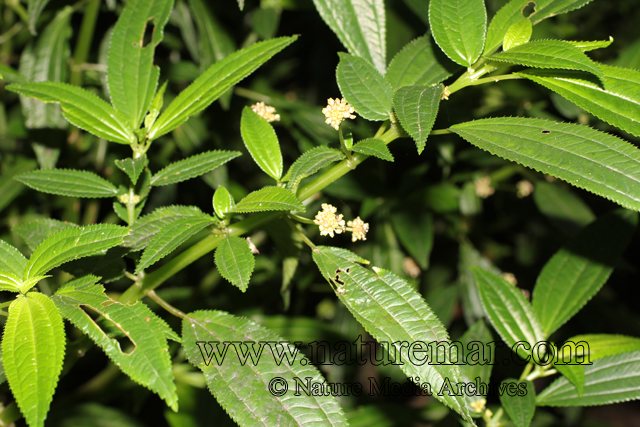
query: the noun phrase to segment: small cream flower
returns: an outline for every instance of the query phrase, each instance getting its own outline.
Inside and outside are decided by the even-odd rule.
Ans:
[[[326,118],[326,123],[330,125],[335,129],[338,130],[341,122],[345,119],[355,119],[354,110],[344,99],[335,99],[329,98],[327,107],[325,107],[322,111]]]
[[[318,212],[313,222],[320,227],[320,234],[324,236],[327,235],[334,237],[334,233],[339,234],[346,231],[345,222],[342,214],[336,215],[337,208],[329,204],[322,204],[322,211]]]
[[[490,409],[486,409],[485,412],[484,416],[487,418],[491,419],[493,415],[493,413]]]
[[[414,259],[410,257],[405,257],[402,263],[402,265],[403,269],[406,274],[413,278],[417,278],[420,274],[421,272],[420,268]]]
[[[517,190],[517,197],[519,198],[523,198],[528,196],[533,192],[534,188],[533,184],[530,182],[526,180],[521,180],[516,184]]]
[[[366,240],[366,235],[369,229],[369,224],[364,222],[358,217],[352,221],[347,222],[348,227],[351,227],[352,235],[352,242],[359,240]]]
[[[257,114],[269,122],[280,121],[280,114],[275,114],[276,110],[274,107],[265,105],[265,102],[259,102],[251,106],[251,109]]]
[[[517,280],[514,274],[506,272],[504,273],[502,273],[502,278],[506,280],[506,281],[515,286],[517,286]]]
[[[474,181],[475,191],[478,196],[482,198],[486,198],[492,195],[495,191],[491,184],[491,178],[488,176],[484,176]]]
[[[486,403],[486,399],[480,399],[470,403],[470,405],[475,413],[482,413],[485,407]]]

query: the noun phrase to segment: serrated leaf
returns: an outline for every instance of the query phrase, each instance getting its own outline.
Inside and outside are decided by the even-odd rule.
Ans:
[[[235,213],[245,213],[269,211],[293,211],[304,212],[305,209],[301,202],[288,190],[280,187],[265,187],[249,194],[239,202],[235,206],[231,211]]]
[[[503,50],[506,51],[512,48],[522,44],[526,43],[530,40],[532,33],[532,23],[528,18],[524,18],[519,21],[514,22],[509,28],[506,33],[504,37],[503,43]]]
[[[603,216],[588,226],[573,240],[553,256],[542,269],[533,291],[532,302],[534,311],[540,320],[543,331],[547,337],[576,314],[602,287],[610,275],[617,260],[629,243],[638,222],[638,213],[619,209]]]
[[[131,305],[122,304],[106,296],[102,285],[97,284],[98,277],[86,276],[67,283],[55,293],[52,299],[62,315],[91,338],[123,372],[136,382],[148,388],[159,395],[175,412],[178,408],[177,396],[166,338],[168,326],[141,302]],[[123,333],[132,344],[134,348],[122,348],[117,340],[109,337],[88,314],[96,312],[115,328]]]
[[[387,145],[382,140],[374,138],[367,138],[359,142],[352,147],[353,151],[361,153],[369,156],[373,156],[383,160],[393,162],[394,160],[393,156],[390,151]]]
[[[445,54],[455,62],[468,68],[477,61],[483,50],[487,25],[487,13],[483,0],[431,0],[429,6],[429,22],[434,39]]]
[[[136,185],[139,177],[148,164],[148,159],[146,155],[144,155],[135,159],[130,158],[126,158],[121,160],[114,160],[117,167],[128,175],[131,181],[134,186]]]
[[[66,82],[70,55],[69,39],[72,33],[70,25],[70,19],[73,12],[72,8],[68,6],[59,11],[47,26],[40,37],[36,40],[35,46],[29,45],[23,50],[20,60],[19,71],[29,82]],[[30,128],[66,128],[68,124],[61,115],[61,109],[59,105],[48,105],[36,100],[21,95],[22,110],[25,117],[25,127]],[[32,12],[39,14],[41,10],[33,10],[30,3],[30,21],[33,17]]]
[[[392,88],[380,72],[373,67],[366,59],[343,53],[339,53],[340,60],[336,72],[337,83],[344,98],[356,111],[360,115],[367,120],[380,121],[388,119],[391,112],[392,102]]]
[[[560,40],[536,40],[510,48],[508,51],[504,51],[491,55],[488,59],[494,61],[527,66],[538,68],[552,68],[583,71],[594,74],[600,78],[604,78],[604,75],[600,68],[579,48],[568,42]]]
[[[118,191],[116,187],[108,181],[92,172],[76,170],[56,169],[48,169],[46,170],[37,170],[18,175],[14,179],[36,190],[47,193],[73,197],[100,198],[103,197],[113,197],[117,195]]]
[[[235,201],[232,196],[229,192],[224,186],[220,185],[216,190],[213,197],[213,205],[214,211],[219,218],[224,218],[226,213],[232,210],[235,205]]]
[[[564,180],[574,185],[604,197],[630,209],[640,210],[640,150],[630,144],[611,135],[577,124],[557,123],[540,119],[512,118],[495,118],[468,122],[452,126],[451,130],[477,146],[499,156]]]
[[[246,292],[255,263],[254,257],[248,242],[244,239],[239,237],[229,237],[222,241],[215,252],[215,263],[221,275],[235,286],[239,288],[242,292]]]
[[[269,330],[249,320],[218,311],[196,311],[183,320],[182,335],[187,359],[204,373],[209,390],[234,421],[243,426],[262,424],[266,426],[286,425],[348,426],[342,411],[334,396],[316,395],[309,396],[304,392],[294,393],[296,385],[294,378],[300,378],[304,383],[308,377],[312,383],[325,384],[325,380],[317,369],[304,357],[288,363],[293,354],[297,354],[297,349]],[[278,397],[270,393],[266,385],[280,378],[286,381],[289,392]],[[259,347],[263,348],[259,363],[240,363]],[[230,346],[223,363],[215,363],[221,356],[218,352],[221,346]],[[263,349],[268,346],[271,351]]]
[[[198,113],[207,107],[231,87],[246,77],[274,55],[296,40],[297,36],[283,37],[256,43],[232,54],[217,62],[213,65],[175,98],[167,107],[154,124],[148,135],[149,140],[154,140],[178,127],[190,117]]]
[[[433,86],[410,86],[402,87],[395,92],[393,98],[394,110],[404,129],[414,140],[419,154],[421,154],[425,147],[426,141],[433,127],[438,111],[439,105],[444,88],[441,84]]]
[[[487,325],[482,318],[469,328],[459,339],[465,351],[465,362],[459,366],[464,383],[476,382],[476,378],[480,378],[480,383],[489,384],[492,369],[494,362],[494,352],[484,352],[482,346],[489,345],[494,342],[492,335]],[[468,408],[473,409],[470,404],[487,395],[484,391],[488,392],[488,386],[486,390],[477,389],[476,394],[465,394],[465,398],[467,403]],[[488,359],[481,359],[481,356],[486,357],[488,355]]]
[[[173,184],[197,177],[209,172],[235,158],[242,154],[236,151],[212,150],[192,156],[171,164],[155,174],[151,180],[151,186],[159,186]]]
[[[47,82],[39,82],[37,83],[13,84],[6,87],[7,90],[38,99],[44,102],[60,102],[64,117],[76,126],[101,138],[121,144],[131,144],[136,140],[132,132],[127,126],[127,119],[110,105],[92,93],[79,87],[63,83]]]
[[[585,406],[604,405],[613,403],[640,399],[640,351],[634,351],[606,357],[595,361],[592,365],[584,365],[584,392],[580,397],[577,389],[567,378],[563,377],[557,379],[537,396],[536,402],[537,406]]]
[[[320,15],[325,22],[337,36],[350,54],[363,58],[372,63],[381,74],[385,74],[386,66],[386,24],[385,9],[383,0],[313,0]]]
[[[0,270],[0,290],[14,292],[20,292],[22,283],[21,277],[12,273],[5,271]]]
[[[480,297],[476,281],[471,267],[479,267],[496,274],[501,274],[500,270],[496,267],[476,249],[468,243],[464,243],[460,245],[458,270],[459,274],[458,280],[460,285],[463,313],[465,320],[468,325],[472,325],[480,319],[485,317],[484,311]]]
[[[40,219],[17,225],[12,227],[12,231],[18,234],[32,251],[46,238],[59,231],[69,228],[77,227],[77,225],[72,223],[47,218],[45,219]],[[26,262],[21,268],[23,273]]]
[[[175,220],[155,234],[153,238],[145,250],[136,268],[136,272],[140,272],[152,265],[176,249],[187,240],[214,222],[213,218],[207,215],[181,218]]]
[[[492,19],[487,32],[484,54],[488,54],[494,51],[500,46],[503,41],[504,37],[511,25],[525,17],[529,18],[534,25],[547,18],[577,9],[593,0],[536,0],[534,3],[529,0],[512,0],[501,8]],[[523,16],[523,11],[531,2],[534,6],[534,11],[528,16]]]
[[[168,206],[160,208],[136,221],[131,228],[131,233],[124,237],[124,246],[134,251],[142,250],[148,246],[152,240],[154,240],[156,235],[179,219],[189,218],[200,219],[209,217],[197,208],[192,206]]]
[[[32,35],[37,35],[36,27],[36,23],[42,12],[46,6],[49,2],[49,0],[29,0],[27,12],[28,12],[28,28]]]
[[[575,235],[585,226],[594,221],[596,217],[586,203],[569,189],[566,189],[559,185],[542,181],[535,183],[535,190],[533,194],[535,203],[539,210],[544,215],[561,231],[571,236]]]
[[[65,336],[62,317],[48,296],[33,291],[25,296],[19,295],[9,308],[9,314],[4,330],[2,341],[3,364],[9,385],[18,405],[28,424],[34,427],[43,427],[62,367],[65,349]]]
[[[566,340],[562,348],[559,349],[553,367],[563,374],[576,388],[580,397],[581,397],[584,391],[584,367],[595,360],[612,355],[633,351],[640,351],[640,338],[618,335],[594,334],[575,336]]]
[[[598,81],[592,81],[589,76],[575,72],[570,72],[534,70],[526,70],[516,74],[533,81],[559,94],[570,101],[601,119],[634,135],[640,136],[640,71],[598,64],[604,76],[602,88]]]
[[[0,270],[11,273],[20,278],[22,277],[25,268],[27,264],[27,260],[21,252],[17,249],[3,240],[0,240]]]
[[[427,211],[410,210],[408,209],[397,213],[393,213],[391,217],[391,222],[401,244],[418,264],[422,270],[427,270],[429,266],[429,259],[433,245],[434,231],[432,215]]]
[[[149,108],[157,87],[159,75],[159,68],[153,64],[155,48],[163,38],[163,31],[173,7],[173,0],[133,0],[126,4],[115,26],[110,39],[107,66],[107,79],[111,101],[114,107],[126,117],[129,130],[139,128],[145,115]],[[143,45],[148,26],[153,27],[151,39],[148,44]]]
[[[530,304],[519,289],[501,277],[476,267],[470,267],[475,277],[483,307],[492,325],[506,343],[512,348],[519,342],[523,341],[529,344],[528,350],[521,346],[516,347],[517,354],[525,359],[531,355],[531,348],[540,341],[544,341],[545,337],[538,320]]]
[[[613,41],[613,36],[609,40],[585,41],[574,41],[568,40],[567,42],[571,44],[585,52],[610,46]]]
[[[129,233],[129,228],[108,224],[98,224],[89,226],[72,228],[60,231],[45,239],[34,251],[25,267],[23,275],[24,280],[41,275],[62,264],[75,259],[98,254],[114,246],[122,244],[124,236]]]
[[[422,36],[412,41],[402,48],[402,50],[396,54],[390,63],[385,77],[394,89],[404,86],[421,85],[429,85],[442,82],[453,74],[454,68],[448,64],[443,65],[438,61],[432,45],[428,36]]]
[[[433,390],[440,391],[433,395],[474,425],[463,397],[450,394],[444,386],[446,380],[457,383],[462,381],[459,365],[434,363],[431,358],[427,364],[424,355],[414,359],[409,359],[408,346],[400,345],[404,342],[413,343],[450,342],[449,337],[445,328],[417,292],[405,281],[389,271],[374,268],[375,272],[338,255],[325,247],[319,246],[313,250],[313,259],[325,279],[336,287],[336,294],[363,327],[379,342],[387,346],[387,352],[391,351],[396,361],[404,360],[399,366],[407,376],[429,383]],[[437,349],[437,357],[441,357],[440,361],[446,360],[453,361],[453,355],[458,353],[451,347],[452,354],[443,354]]]
[[[68,262],[61,266],[61,270],[65,271],[75,277],[80,277],[88,275],[94,275],[100,277],[102,283],[110,283],[123,277],[127,266],[123,257],[129,253],[129,249],[117,246],[109,249],[103,254],[95,255],[82,258]]]
[[[249,107],[245,106],[242,113],[240,128],[242,138],[244,143],[255,162],[262,170],[277,181],[279,181],[282,175],[283,167],[282,155],[278,139],[272,125],[266,120],[258,115]]]
[[[536,402],[535,388],[532,382],[527,380],[519,381],[513,378],[509,378],[502,381],[500,385],[501,389],[505,385],[506,392],[500,394],[500,401],[503,407],[516,427],[529,427],[533,418],[535,412]],[[515,394],[508,393],[515,388]]]
[[[325,146],[318,146],[305,152],[293,163],[285,177],[289,180],[288,188],[295,192],[299,183],[302,179],[315,173],[321,169],[337,161],[341,161],[345,158],[344,154],[338,150],[329,148]]]

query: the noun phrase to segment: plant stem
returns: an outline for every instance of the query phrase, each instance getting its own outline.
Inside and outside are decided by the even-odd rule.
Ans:
[[[440,129],[436,130],[432,130],[429,134],[430,135],[439,135],[452,134],[453,132],[448,129]]]
[[[6,5],[14,11],[24,22],[24,23],[28,25],[29,19],[27,11],[23,7],[18,0],[7,0]]]
[[[90,0],[86,6],[83,19],[80,30],[71,65],[71,73],[69,82],[73,85],[80,86],[82,85],[82,70],[81,65],[87,61],[94,33],[96,23],[100,7],[100,0]]]
[[[289,213],[291,214],[287,215],[292,219],[301,223],[312,225],[315,224],[313,220],[297,215]]]
[[[311,249],[315,249],[316,245],[308,239],[306,235],[298,228],[296,224],[293,223],[289,217],[285,217],[285,220],[289,225],[301,238]]]
[[[167,302],[159,296],[152,290],[146,292],[147,296],[149,297],[157,303],[163,308],[170,313],[177,317],[183,318],[187,318],[187,315],[178,309],[174,307]]]

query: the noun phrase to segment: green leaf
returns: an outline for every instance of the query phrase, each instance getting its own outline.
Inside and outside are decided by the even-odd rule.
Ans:
[[[595,215],[584,201],[569,189],[566,189],[559,185],[542,181],[535,183],[534,200],[536,205],[542,214],[546,216],[559,230],[571,236],[575,235],[584,227],[596,219]]]
[[[509,378],[502,381],[500,385],[501,389],[504,385],[506,391],[500,394],[500,401],[503,407],[516,427],[529,427],[533,418],[536,406],[536,400],[535,389],[533,383],[527,380],[519,381],[513,378]]]
[[[444,65],[439,62],[435,52],[428,36],[422,36],[412,41],[402,48],[402,50],[396,54],[389,65],[387,72],[385,76],[394,89],[405,86],[420,85],[429,85],[442,82],[453,74],[455,68],[448,64]]]
[[[531,306],[519,289],[499,276],[476,267],[470,267],[476,280],[483,307],[491,323],[505,342],[512,348],[519,342],[523,341],[529,344],[529,350],[519,345],[516,350],[517,354],[525,359],[532,354],[531,349],[535,344],[546,339],[538,319]]]
[[[386,25],[385,8],[383,0],[313,0],[320,15],[325,22],[337,36],[350,54],[364,59],[372,63],[381,74],[385,74],[386,66]]]
[[[135,186],[137,182],[140,175],[143,171],[148,165],[148,158],[144,155],[135,159],[130,158],[126,158],[121,160],[114,160],[117,167],[128,175],[131,180],[132,184]]]
[[[188,218],[198,219],[209,218],[209,216],[205,214],[197,208],[192,206],[169,206],[160,208],[136,221],[131,228],[131,233],[124,237],[124,246],[134,251],[142,250],[148,246],[160,232],[171,226],[172,223],[178,220]]]
[[[271,331],[249,320],[218,311],[199,311],[189,314],[183,321],[182,332],[184,347],[189,362],[198,367],[204,374],[208,388],[232,419],[241,426],[258,425],[272,426],[281,425],[308,425],[347,426],[342,410],[333,396],[319,395],[308,396],[305,392],[295,393],[296,382],[293,378],[299,378],[305,385],[308,377],[312,383],[325,384],[325,380],[317,369],[303,356],[289,364],[287,357],[296,358],[297,352],[296,348]],[[285,380],[289,391],[281,396],[276,396],[268,391],[267,384],[273,384],[274,389],[280,390],[284,383],[275,384],[279,378]],[[229,345],[223,364],[215,361],[221,357],[220,348]],[[247,360],[255,350],[260,351],[259,363]],[[242,359],[249,363],[241,363]],[[264,349],[268,346],[271,351]]]
[[[506,51],[512,48],[525,43],[529,42],[532,34],[532,25],[531,21],[527,18],[523,18],[522,20],[514,22],[509,28],[506,33],[502,44],[503,46],[503,50]]]
[[[581,397],[576,388],[567,378],[563,377],[557,379],[541,393],[537,397],[536,402],[538,406],[585,406],[604,405],[613,403],[640,399],[640,351],[634,351],[606,357],[594,361],[592,365],[584,365],[584,391]]]
[[[224,218],[225,214],[233,209],[235,205],[235,201],[233,197],[229,192],[224,186],[220,185],[216,190],[214,194],[212,203],[215,214],[220,218]]]
[[[3,63],[0,63],[0,74],[5,82],[16,83],[25,83],[29,81],[26,78],[16,70],[9,66]]]
[[[345,158],[344,154],[338,150],[329,148],[325,146],[318,146],[305,152],[293,163],[285,177],[289,180],[288,186],[294,193],[302,179],[315,173],[321,169],[337,161],[341,161]]]
[[[219,245],[215,252],[215,263],[221,275],[235,286],[239,288],[244,293],[248,286],[250,278],[254,268],[255,262],[253,254],[248,242],[244,239],[239,237],[228,237]]]
[[[374,138],[367,138],[359,142],[352,147],[353,151],[361,153],[367,155],[376,157],[380,159],[392,162],[395,161],[387,145],[382,140]]]
[[[27,264],[27,260],[21,252],[17,249],[3,240],[0,240],[0,270],[11,273],[20,278],[22,277]]]
[[[20,292],[22,288],[23,283],[20,276],[14,274],[9,272],[0,270],[0,290],[14,292]]]
[[[134,381],[148,388],[159,395],[176,412],[178,408],[177,396],[172,372],[170,356],[166,339],[168,326],[145,305],[141,301],[129,306],[113,300],[106,296],[102,285],[96,284],[99,278],[92,276],[86,276],[67,283],[51,298],[64,317],[90,337],[122,371]],[[117,340],[109,337],[105,331],[90,317],[89,313],[96,313],[104,317],[104,321],[114,329],[120,332],[132,343],[124,349]]]
[[[172,184],[188,180],[202,175],[209,172],[235,158],[242,154],[236,151],[212,150],[192,156],[171,164],[155,174],[151,180],[151,186],[160,186]]]
[[[280,187],[265,187],[251,193],[241,200],[231,211],[235,213],[245,213],[269,211],[293,211],[304,212],[305,208],[302,204],[290,191]]]
[[[208,226],[213,224],[214,220],[212,217],[203,214],[202,216],[195,216],[179,218],[156,233],[144,252],[136,268],[137,274],[152,265],[169,254],[190,238],[195,235]]]
[[[445,54],[455,62],[468,68],[475,63],[482,53],[485,41],[485,36],[487,29],[487,13],[483,0],[431,0],[429,6],[429,20],[432,33],[436,42]]]
[[[598,64],[600,69],[604,75],[603,86],[582,73],[570,72],[534,70],[526,70],[517,74],[533,81],[561,95],[570,101],[601,119],[634,135],[640,136],[640,71]]]
[[[429,212],[413,210],[405,210],[401,212],[395,213],[391,216],[391,221],[398,238],[403,246],[423,270],[427,270],[429,266],[429,260],[433,244],[434,233],[432,216]]]
[[[502,62],[527,66],[538,68],[553,68],[584,71],[595,75],[601,78],[604,78],[603,72],[582,50],[568,42],[560,40],[538,40],[512,47],[507,51],[503,51],[492,55],[487,58],[492,61]]]
[[[129,228],[108,224],[98,224],[89,226],[72,228],[60,231],[45,239],[34,251],[24,269],[23,278],[26,280],[46,273],[52,269],[66,262],[84,257],[98,254],[114,246],[122,244],[124,236],[129,233]]]
[[[123,277],[127,266],[123,258],[130,252],[127,248],[118,246],[107,250],[104,254],[100,254],[86,257],[71,261],[61,266],[60,269],[70,274],[75,277],[80,277],[88,275],[92,275],[100,277],[102,283],[110,283]]]
[[[49,236],[59,231],[70,228],[77,227],[77,225],[72,223],[46,218],[35,220],[12,227],[12,231],[18,234],[32,251]],[[21,273],[17,275],[21,276],[24,271],[25,264],[20,267]],[[0,269],[4,268],[0,264]]]
[[[187,119],[203,110],[231,87],[246,77],[274,55],[297,39],[297,35],[292,37],[283,37],[256,43],[232,54],[217,62],[177,96],[167,107],[154,124],[148,135],[149,140],[153,140],[171,131],[184,123]]]
[[[136,129],[140,127],[142,121],[150,106],[157,87],[159,75],[159,68],[152,63],[156,46],[163,40],[163,31],[173,7],[173,0],[134,0],[128,2],[121,13],[112,33],[109,45],[107,68],[107,79],[111,100],[114,107],[126,117],[129,129]],[[152,26],[151,40],[144,46],[145,35]]]
[[[121,144],[132,144],[135,140],[133,133],[128,127],[126,117],[106,102],[90,92],[79,87],[63,83],[47,82],[40,82],[36,83],[13,84],[6,87],[6,89],[20,94],[24,96],[36,98],[44,102],[57,102],[61,104],[64,117],[74,125],[101,138]]]
[[[19,72],[30,82],[65,82],[67,78],[70,55],[69,39],[71,35],[70,19],[73,12],[72,8],[67,6],[59,11],[47,26],[42,34],[37,40],[34,48],[30,45],[24,50],[20,60]],[[36,100],[22,96],[21,101],[23,113],[25,117],[25,127],[30,128],[66,128],[68,124],[61,115],[60,105],[48,105]],[[40,14],[36,9],[32,12]],[[30,14],[30,20],[34,17]]]
[[[339,53],[340,60],[336,72],[337,82],[344,98],[356,111],[360,115],[367,120],[380,121],[388,119],[391,112],[392,102],[392,87],[380,73],[365,59],[343,53]]]
[[[410,86],[402,87],[395,92],[393,98],[394,109],[397,116],[406,132],[414,139],[419,155],[424,150],[426,142],[435,122],[442,93],[444,89],[442,85],[439,84],[435,86]]]
[[[11,304],[2,340],[3,365],[9,385],[18,405],[28,424],[34,427],[43,427],[62,367],[65,349],[65,336],[62,318],[50,298],[43,294],[32,292],[25,296],[20,295]]]
[[[327,247],[319,246],[313,250],[313,259],[322,274],[335,288],[336,294],[358,321],[376,341],[382,344],[397,363],[402,362],[399,366],[406,375],[412,378],[419,377],[421,382],[427,382],[431,385],[434,396],[457,412],[465,419],[473,424],[463,397],[452,394],[447,389],[446,380],[457,383],[462,381],[459,365],[435,363],[432,357],[423,354],[429,352],[427,344],[435,341],[449,343],[449,337],[445,328],[414,288],[405,281],[389,271],[374,268],[375,272],[349,260],[349,253],[344,257]],[[441,361],[446,360],[453,361],[453,355],[458,356],[452,346],[445,355],[442,346],[434,354]],[[412,343],[425,343],[424,352],[417,357],[403,342]],[[425,356],[431,359],[426,363]]]
[[[242,113],[240,128],[242,139],[253,159],[262,170],[277,181],[279,181],[282,175],[283,167],[282,155],[278,139],[272,125],[266,120],[258,115],[250,107],[245,106]]]
[[[459,274],[458,280],[460,284],[463,313],[465,320],[468,325],[472,325],[485,316],[476,281],[471,267],[479,267],[496,274],[501,274],[501,271],[494,266],[488,259],[483,257],[481,253],[468,243],[462,243],[460,246],[458,270]]]
[[[41,14],[44,9],[49,2],[49,0],[28,0],[28,28],[32,35],[37,35],[36,26],[37,21]]]
[[[588,226],[564,248],[560,249],[545,265],[538,278],[533,292],[532,301],[534,311],[541,322],[543,331],[547,337],[576,314],[602,287],[610,275],[617,260],[629,243],[638,222],[638,213],[620,209],[603,216]]]
[[[37,170],[18,175],[14,179],[38,191],[65,196],[93,198],[110,197],[116,196],[118,191],[116,187],[108,181],[92,172],[76,170],[58,169],[48,169],[46,170]]]
[[[610,36],[610,40],[594,41],[573,41],[569,40],[568,42],[582,50],[584,52],[602,48],[605,48],[609,46],[613,43],[613,37]]]
[[[536,0],[534,3],[529,0],[512,0],[501,8],[492,19],[487,32],[484,54],[488,54],[494,51],[502,44],[504,37],[511,25],[519,21],[524,17],[529,18],[534,25],[547,18],[577,9],[593,0]],[[523,11],[531,2],[534,6],[534,12],[527,16],[523,16]]]
[[[484,346],[491,345],[494,341],[488,326],[481,318],[469,328],[459,339],[465,351],[465,363],[460,364],[460,369],[463,380],[465,383],[475,382],[476,378],[480,378],[480,383],[489,384],[492,369],[494,362],[494,352],[488,352],[484,351]],[[488,395],[488,386],[483,391],[481,387],[474,394],[469,393],[465,395],[467,407],[473,409],[470,404]],[[481,359],[488,355],[489,359]]]
[[[630,209],[640,210],[640,151],[630,144],[611,135],[577,124],[558,123],[540,119],[512,118],[494,118],[468,122],[452,126],[451,130],[477,146],[499,156],[564,180],[574,185],[604,197]]]
[[[39,165],[41,169],[54,169],[57,162],[60,154],[60,150],[58,149],[48,147],[42,144],[37,143],[33,142],[31,145],[36,156]]]
[[[584,394],[584,372],[585,366],[598,359],[613,355],[627,352],[640,350],[640,338],[618,335],[594,334],[592,335],[581,335],[570,338],[565,342],[562,348],[558,350],[554,367],[566,377],[576,388],[580,397]]]
[[[33,160],[25,158],[21,156],[17,156],[14,162],[4,164],[5,167],[0,176],[0,211],[10,205],[12,201],[22,193],[26,187],[22,184],[14,180],[15,177],[20,175],[25,172],[35,169],[37,167],[37,163]]]

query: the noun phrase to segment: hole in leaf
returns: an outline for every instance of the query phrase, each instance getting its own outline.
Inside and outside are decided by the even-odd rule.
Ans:
[[[528,18],[537,11],[537,6],[535,2],[531,1],[525,5],[522,9],[521,11],[524,18]]]
[[[542,134],[549,134],[552,132],[549,130],[542,130]]]
[[[117,342],[119,350],[124,354],[131,354],[136,350],[136,345],[127,333],[123,330],[121,326],[110,320],[103,317],[101,313],[92,307],[87,305],[79,305],[79,307],[85,314],[90,321],[110,340],[114,340]]]
[[[151,24],[148,21],[145,25],[142,36],[141,40],[140,47],[145,48],[152,42],[155,29],[155,25]]]

